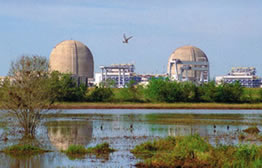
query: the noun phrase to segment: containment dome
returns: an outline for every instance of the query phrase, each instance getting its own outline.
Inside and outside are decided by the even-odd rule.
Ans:
[[[200,49],[196,47],[192,46],[185,46],[178,48],[173,52],[169,58],[168,63],[168,73],[170,77],[176,80],[183,81],[187,81],[187,80],[195,82],[204,82],[209,80],[209,66],[208,59],[205,53]]]
[[[50,55],[50,67],[52,71],[58,71],[62,73],[70,73],[77,76],[82,77],[93,78],[94,74],[94,63],[92,54],[88,47],[82,43],[78,41],[72,40],[65,40],[67,41],[63,41],[55,46],[52,51]]]

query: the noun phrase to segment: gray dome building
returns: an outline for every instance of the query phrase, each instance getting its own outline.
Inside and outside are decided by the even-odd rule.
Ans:
[[[93,78],[94,76],[94,63],[93,56],[91,52],[87,46],[82,43],[78,41],[72,40],[65,40],[56,45],[53,49],[50,55],[50,69],[53,71],[58,71],[62,73],[69,73],[76,77],[81,78],[81,80],[87,80],[87,78]]]
[[[197,83],[201,83],[210,81],[209,80],[209,64],[208,59],[205,53],[200,49],[196,47],[192,46],[183,46],[181,47],[176,49],[171,55],[168,60],[168,74],[171,78],[171,79],[179,81],[191,81]]]

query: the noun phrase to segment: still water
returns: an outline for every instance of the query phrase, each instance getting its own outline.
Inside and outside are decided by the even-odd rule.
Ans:
[[[206,138],[214,145],[219,144],[233,144],[244,143],[238,141],[237,137],[241,131],[251,125],[255,125],[262,130],[262,111],[258,110],[140,110],[75,110],[51,111],[37,131],[37,138],[44,148],[53,150],[54,152],[47,153],[27,158],[13,158],[2,153],[0,155],[0,168],[76,168],[99,167],[134,167],[138,160],[129,152],[136,145],[146,141],[151,141],[160,137],[173,136],[188,135],[197,133]],[[107,141],[116,151],[107,156],[98,158],[96,156],[88,155],[85,158],[72,160],[59,151],[67,149],[70,144],[79,144],[88,147],[94,146]],[[9,141],[4,142],[1,137],[0,144],[0,149],[18,142],[18,137],[9,137]],[[0,136],[2,136],[7,128],[0,126]],[[51,115],[55,113],[59,113],[56,115]],[[260,142],[251,142],[255,144]]]

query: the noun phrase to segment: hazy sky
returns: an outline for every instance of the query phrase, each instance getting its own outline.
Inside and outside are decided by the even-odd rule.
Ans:
[[[203,50],[207,55],[209,59],[211,67],[211,76],[226,74],[230,70],[232,66],[253,66],[257,68],[258,75],[262,76],[262,0],[166,0],[43,0],[0,0],[0,22],[1,26],[0,37],[0,50],[1,56],[0,75],[2,76],[7,74],[11,61],[22,55],[28,55],[36,54],[49,57],[51,51],[54,46],[61,41],[71,39],[80,41],[88,46],[93,54],[95,63],[95,72],[99,71],[99,65],[106,65],[114,63],[135,63],[137,73],[162,73],[166,72],[168,56],[177,48],[184,45],[193,45]],[[135,36],[127,45],[122,43],[122,33]]]

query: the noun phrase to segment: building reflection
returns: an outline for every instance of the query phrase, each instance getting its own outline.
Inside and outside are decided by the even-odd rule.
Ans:
[[[168,135],[171,136],[184,136],[188,135],[199,134],[201,136],[208,136],[211,132],[210,128],[208,126],[190,125],[175,125],[168,128]]]
[[[66,150],[69,146],[73,144],[86,146],[91,140],[92,136],[92,122],[86,121],[56,121],[54,122],[50,122],[47,124],[48,136],[50,141],[55,148],[59,150]]]

